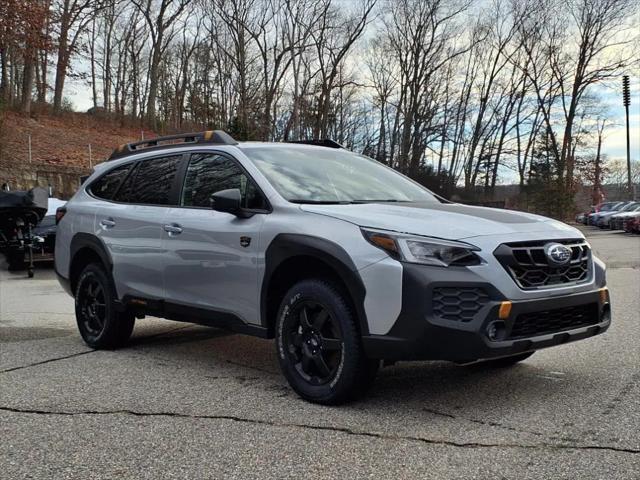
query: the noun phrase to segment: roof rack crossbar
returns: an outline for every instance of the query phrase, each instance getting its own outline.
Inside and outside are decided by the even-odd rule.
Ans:
[[[344,148],[342,145],[335,141],[330,139],[320,139],[318,140],[304,140],[286,141],[286,143],[297,144],[305,144],[309,145],[322,146],[330,148],[335,148],[337,149]]]
[[[175,145],[179,146],[185,144],[207,144],[230,145],[236,145],[239,143],[223,130],[211,130],[209,131],[180,134],[157,137],[146,140],[124,144],[118,147],[111,155],[108,160],[120,158],[142,151]],[[167,145],[161,143],[173,140],[182,140],[181,142]]]

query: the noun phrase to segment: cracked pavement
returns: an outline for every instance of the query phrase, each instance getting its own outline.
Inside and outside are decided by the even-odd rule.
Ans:
[[[462,367],[442,362],[400,363],[382,370],[372,391],[363,400],[343,407],[321,407],[299,400],[280,375],[272,342],[199,326],[148,318],[137,323],[130,346],[116,351],[92,351],[84,345],[76,331],[72,299],[62,292],[50,267],[37,269],[35,279],[0,271],[0,477],[10,479],[203,478],[501,478],[634,479],[640,477],[640,238],[605,232],[588,232],[594,248],[612,267],[607,274],[613,301],[613,325],[605,335],[542,351],[511,369],[490,371],[479,366]]]

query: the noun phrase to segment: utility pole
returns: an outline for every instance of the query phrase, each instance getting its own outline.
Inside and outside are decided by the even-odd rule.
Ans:
[[[630,99],[629,76],[624,74],[622,84],[623,82],[623,103],[625,107],[626,115],[626,132],[627,164],[627,186],[630,198],[633,200],[634,195],[631,177],[630,143],[629,111]]]

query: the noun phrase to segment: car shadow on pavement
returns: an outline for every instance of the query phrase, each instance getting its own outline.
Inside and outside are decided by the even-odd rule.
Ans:
[[[447,362],[403,362],[381,369],[371,390],[359,400],[346,408],[386,409],[391,401],[399,409],[405,408],[421,411],[428,405],[444,405],[447,411],[473,409],[476,414],[483,404],[492,409],[512,408],[514,398],[525,396],[528,402],[547,401],[566,388],[566,379],[551,379],[545,375],[546,370],[526,362],[507,368],[493,368],[477,364],[462,366]],[[264,375],[264,380],[272,384],[274,380],[286,387],[286,382],[280,373],[273,341],[244,336],[221,330],[187,324],[182,328],[178,327],[167,332],[147,336],[138,334],[129,344],[132,349],[142,349],[188,368],[200,371],[213,370],[217,375],[227,368],[245,368],[255,375]],[[261,388],[258,384],[245,388]],[[576,383],[581,379],[571,378]],[[296,398],[292,391],[290,398]]]
[[[161,332],[149,335],[141,334],[135,332],[127,345],[128,347],[147,346],[179,345],[187,343],[200,342],[217,338],[233,335],[233,333],[228,331],[212,328],[199,328],[195,325],[187,323],[170,330],[161,331]]]

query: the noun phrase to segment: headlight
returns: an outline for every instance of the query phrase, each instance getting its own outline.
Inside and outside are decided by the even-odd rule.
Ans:
[[[373,245],[385,251],[392,257],[405,262],[447,267],[452,266],[465,266],[478,265],[482,262],[479,256],[474,253],[480,248],[463,242],[445,240],[441,239],[402,234],[392,232],[362,228],[361,230],[365,238]]]

